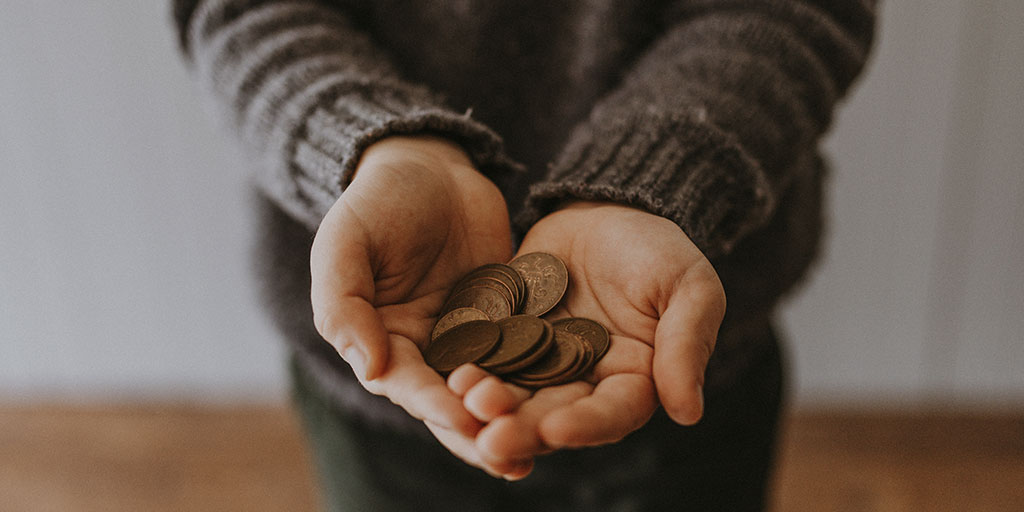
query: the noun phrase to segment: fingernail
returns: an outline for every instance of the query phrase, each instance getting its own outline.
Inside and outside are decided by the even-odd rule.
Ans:
[[[506,480],[512,482],[521,480],[528,476],[533,466],[533,460],[524,461],[517,463],[513,470],[501,476]]]
[[[366,357],[362,350],[357,346],[350,346],[343,351],[342,356],[345,360],[352,368],[356,376],[361,380],[366,378]]]

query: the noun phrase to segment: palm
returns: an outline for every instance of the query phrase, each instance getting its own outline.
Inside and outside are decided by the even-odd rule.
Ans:
[[[373,295],[370,301],[380,317],[387,332],[400,336],[423,348],[441,305],[452,285],[469,270],[481,264],[508,260],[510,250],[510,234],[503,200],[486,178],[478,175],[461,178],[458,191],[454,192],[432,176],[396,174],[373,184],[375,188],[388,188],[387,194],[372,190],[365,194],[359,188],[351,199],[353,210],[365,211],[364,219],[381,225],[367,227],[366,243],[375,249],[371,256],[374,267]],[[364,202],[363,197],[376,198]]]
[[[374,153],[367,151],[354,180],[324,218],[313,244],[311,258],[313,318],[320,332],[353,367],[362,384],[371,392],[384,395],[407,410],[413,416],[459,432],[475,433],[480,424],[462,406],[461,399],[446,388],[444,380],[424,363],[419,348],[426,343],[433,318],[454,281],[468,270],[483,263],[506,260],[511,252],[508,222],[503,199],[494,185],[472,168],[468,159],[458,151],[450,151],[432,141],[400,139]]]
[[[721,286],[706,259],[673,223],[646,213],[619,206],[563,210],[545,218],[529,231],[519,252],[546,251],[564,260],[570,272],[570,287],[562,304],[551,315],[588,317],[605,325],[613,336],[610,350],[583,381],[542,389],[525,402],[514,415],[502,417],[485,427],[478,440],[481,450],[495,457],[513,458],[554,448],[597,445],[616,441],[646,423],[658,406],[658,392],[678,395],[671,377],[661,379],[656,367],[679,349],[673,339],[690,305],[679,306],[684,298],[698,305],[700,329],[721,322]],[[656,358],[656,347],[665,357]],[[704,361],[698,363],[702,372]]]

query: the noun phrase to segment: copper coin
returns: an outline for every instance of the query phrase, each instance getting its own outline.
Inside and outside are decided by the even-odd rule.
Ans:
[[[514,294],[505,282],[496,278],[481,276],[470,280],[463,280],[454,288],[442,308],[442,315],[447,314],[451,307],[458,307],[459,305],[452,302],[453,298],[473,289],[482,288],[489,288],[499,293],[510,305],[510,315],[515,299]]]
[[[483,312],[474,308],[466,307],[453,309],[441,317],[435,325],[431,335],[431,340],[435,339],[443,333],[455,326],[474,320],[489,320],[488,316]]]
[[[486,314],[490,320],[494,321],[511,316],[512,306],[503,294],[491,288],[477,287],[463,290],[449,298],[442,311],[451,311],[458,308],[467,307],[478,309]]]
[[[555,346],[542,358],[534,364],[521,370],[510,377],[513,382],[522,381],[536,381],[555,377],[574,369],[584,350],[582,341],[577,339],[578,337],[566,331],[554,330]]]
[[[498,280],[507,285],[513,293],[513,310],[517,312],[525,296],[525,284],[518,272],[506,265],[502,264],[489,264],[478,268],[471,273],[477,278],[482,277],[487,277]]]
[[[540,319],[544,324],[544,331],[538,343],[531,351],[520,358],[503,365],[488,368],[489,371],[497,375],[504,375],[516,372],[522,369],[530,366],[546,355],[555,345],[554,338],[554,330],[550,323],[545,320]]]
[[[452,327],[430,343],[423,354],[426,363],[440,373],[447,373],[466,363],[475,362],[485,357],[497,347],[501,334],[501,329],[493,322],[486,320],[475,320]]]
[[[526,285],[518,271],[507,265],[495,264],[490,268],[508,278],[512,283],[512,288],[515,293],[516,299],[514,303],[514,309],[517,313],[521,308],[526,296]]]
[[[579,338],[584,348],[584,351],[578,363],[577,367],[570,372],[566,373],[563,380],[557,381],[554,383],[556,384],[577,379],[592,368],[595,361],[595,353],[593,347],[588,343],[579,335],[574,335]]]
[[[577,318],[564,318],[553,322],[554,328],[564,330],[578,335],[593,348],[594,354],[594,364],[602,358],[607,352],[610,346],[610,336],[606,328],[601,324],[595,321],[585,318],[575,317]]]
[[[564,263],[556,257],[546,253],[536,252],[519,256],[508,264],[520,274],[525,284],[526,292],[526,297],[521,310],[522,314],[541,316],[555,307],[564,295],[568,285],[568,272]]]
[[[586,371],[593,359],[593,352],[589,345],[578,336],[564,331],[556,331],[556,337],[561,336],[571,338],[574,340],[575,345],[578,349],[577,356],[567,368],[557,374],[544,377],[536,377],[516,375],[513,382],[527,387],[538,388],[557,385],[576,379]]]
[[[510,304],[514,311],[517,298],[516,294],[510,287],[510,283],[503,279],[495,276],[481,275],[468,283],[468,287],[473,288],[478,287],[493,288],[504,296]]]
[[[543,342],[546,334],[545,322],[537,317],[522,315],[516,315],[496,322],[501,330],[501,337],[498,348],[488,356],[478,362],[480,367],[489,370],[495,367],[500,367],[517,361],[528,355]]]
[[[459,282],[453,287],[453,295],[459,291],[472,286],[472,282],[478,279],[486,277],[497,280],[506,285],[513,295],[513,307],[521,300],[523,286],[520,279],[517,280],[518,273],[506,265],[502,264],[494,263],[477,267],[461,278]]]

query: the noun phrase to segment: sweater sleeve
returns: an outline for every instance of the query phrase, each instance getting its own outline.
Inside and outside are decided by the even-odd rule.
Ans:
[[[366,147],[382,138],[396,134],[428,133],[443,136],[462,145],[480,171],[491,178],[521,168],[505,155],[500,137],[465,113],[453,112],[444,106],[442,98],[423,87],[403,80],[383,52],[337,8],[312,0],[175,0],[174,13],[189,66],[221,116],[236,129],[257,170],[257,180],[262,190],[285,211],[311,229],[315,229],[343,189]]]
[[[519,225],[528,226],[566,200],[578,199],[620,202],[675,220],[709,258],[727,254],[743,236],[767,222],[787,185],[812,166],[818,141],[830,122],[831,111],[863,67],[874,34],[874,0],[689,0],[675,2],[666,14],[667,28],[636,62],[620,84],[597,103],[586,120],[574,128],[567,143],[542,180],[531,187]]]

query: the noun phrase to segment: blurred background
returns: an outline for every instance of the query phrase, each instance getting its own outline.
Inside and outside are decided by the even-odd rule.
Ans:
[[[0,495],[15,496],[14,510],[87,510],[95,503],[126,503],[156,511],[146,496],[162,496],[163,504],[242,509],[233,499],[251,495],[266,508],[267,480],[285,469],[301,481],[280,492],[282,503],[311,505],[311,486],[295,424],[286,411],[287,393],[282,346],[256,303],[247,250],[254,237],[247,170],[232,140],[207,112],[177,50],[167,1],[4,2],[0,35]],[[985,455],[1010,457],[995,465],[1009,481],[1024,482],[1024,159],[1024,3],[1014,0],[885,1],[874,56],[825,143],[834,165],[829,188],[831,211],[825,254],[801,292],[786,304],[782,327],[789,341],[794,415],[779,477],[815,475],[798,446],[829,446],[831,424],[848,435],[850,426],[862,424],[868,445],[881,421],[897,421],[909,439],[923,439],[911,427],[934,433],[936,422],[978,425]],[[66,467],[75,455],[121,468],[87,492],[79,475],[53,472],[51,464]],[[155,485],[128,492],[117,484],[139,478],[134,469],[153,466],[146,454],[162,459],[163,479],[177,474],[172,492]],[[882,466],[862,478],[884,480],[879,496],[901,496],[891,482],[902,470]],[[781,484],[780,510],[796,509],[806,488],[787,480]],[[989,510],[1022,510],[1001,487]],[[857,493],[863,510],[937,510],[916,507],[891,508]],[[854,475],[816,492],[842,499]],[[164,450],[186,450],[178,468],[170,467]],[[67,439],[98,439],[113,446],[94,447]],[[986,503],[982,490],[963,503]],[[954,477],[960,486],[980,476]],[[227,455],[202,459],[219,448]],[[958,442],[939,435],[935,443]]]

